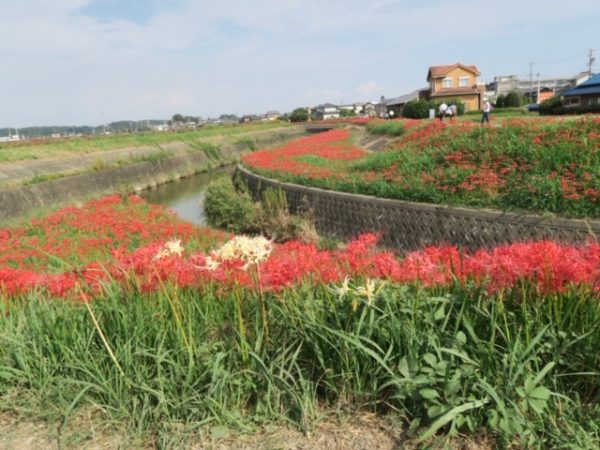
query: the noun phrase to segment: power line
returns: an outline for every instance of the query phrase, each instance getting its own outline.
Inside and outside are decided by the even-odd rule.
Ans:
[[[579,53],[575,56],[570,57],[558,60],[552,61],[536,62],[532,62],[532,64],[539,65],[548,65],[557,64],[581,58],[586,53],[583,52]]]

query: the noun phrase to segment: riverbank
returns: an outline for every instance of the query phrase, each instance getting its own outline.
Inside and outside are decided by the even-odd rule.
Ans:
[[[247,133],[238,133],[211,137],[210,141],[189,141],[172,142],[162,147],[143,147],[114,149],[88,155],[83,154],[4,164],[0,165],[0,193],[0,223],[31,214],[38,211],[88,199],[92,197],[118,192],[138,192],[144,189],[228,164],[236,162],[240,156],[257,148],[267,148],[304,135],[306,128],[286,126],[259,131],[252,129]]]

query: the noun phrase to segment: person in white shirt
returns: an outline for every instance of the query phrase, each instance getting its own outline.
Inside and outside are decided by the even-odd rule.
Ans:
[[[441,120],[442,122],[447,112],[448,108],[447,104],[444,101],[439,107],[440,122]]]
[[[485,99],[484,102],[483,110],[483,114],[481,120],[481,124],[485,123],[483,122],[489,123],[489,114],[491,110],[491,105],[488,99]]]

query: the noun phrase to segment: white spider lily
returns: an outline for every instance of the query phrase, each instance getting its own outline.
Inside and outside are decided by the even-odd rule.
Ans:
[[[378,288],[377,283],[374,279],[367,278],[366,283],[365,281],[365,286],[360,286],[356,288],[356,294],[366,297],[369,307],[376,296],[380,292],[386,282],[382,281]]]
[[[154,257],[155,260],[161,259],[161,258],[170,256],[175,255],[179,257],[183,254],[184,249],[181,245],[181,240],[175,240],[171,241],[167,241],[164,245]]]
[[[244,271],[251,265],[260,263],[266,260],[272,251],[273,246],[271,241],[262,236],[252,238],[245,236],[236,236],[225,244],[219,249],[212,252],[210,256],[206,258],[206,268],[209,270],[214,270],[221,264],[217,261],[222,261],[234,259],[240,259],[246,262],[242,268]]]
[[[338,295],[338,300],[342,300],[352,289],[350,288],[349,283],[350,279],[346,276],[343,281],[341,285],[337,288],[333,289],[332,290],[333,293]]]

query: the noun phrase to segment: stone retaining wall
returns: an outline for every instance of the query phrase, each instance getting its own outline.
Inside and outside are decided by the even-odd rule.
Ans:
[[[281,188],[286,194],[290,210],[294,212],[310,207],[313,212],[316,222],[317,231],[323,234],[344,239],[349,239],[368,231],[383,232],[381,245],[400,251],[412,250],[431,245],[450,244],[472,249],[531,240],[550,239],[562,242],[577,243],[600,237],[600,220],[576,220],[503,212],[495,210],[478,210],[417,203],[330,191],[281,182],[257,175],[239,165],[237,172],[245,180],[256,198],[267,187]]]
[[[36,210],[89,199],[91,197],[118,192],[133,192],[191,175],[211,168],[237,161],[242,154],[249,151],[248,145],[243,142],[222,147],[215,153],[201,151],[103,170],[65,177],[28,186],[0,190],[0,222],[29,214]],[[270,134],[257,137],[252,141],[258,146],[264,147],[277,144],[305,135],[304,128],[295,128],[282,131],[278,130]]]

